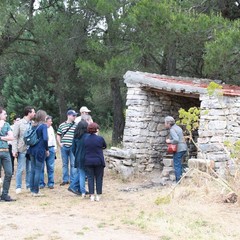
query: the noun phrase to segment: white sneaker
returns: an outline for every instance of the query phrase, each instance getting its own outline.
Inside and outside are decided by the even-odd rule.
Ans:
[[[83,200],[86,196],[86,194],[83,194],[81,196]]]
[[[21,188],[17,188],[16,190],[16,194],[20,194],[22,192]]]
[[[35,197],[41,197],[45,195],[39,192],[37,193],[32,193],[32,196]]]
[[[97,195],[96,194],[95,201],[99,202],[100,201],[100,197],[101,196]]]
[[[94,195],[91,195],[90,197],[90,201],[94,201],[95,200]]]

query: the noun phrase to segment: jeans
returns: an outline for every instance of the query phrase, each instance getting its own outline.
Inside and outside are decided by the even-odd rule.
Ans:
[[[8,151],[4,152],[0,152],[0,162],[4,170],[4,179],[3,183],[2,198],[5,198],[8,194],[10,186],[12,175],[12,165],[10,155]]]
[[[187,151],[180,151],[182,152],[178,152],[174,153],[173,157],[174,167],[176,179],[176,183],[177,182],[180,180],[182,173],[182,158],[186,152]]]
[[[86,174],[84,169],[77,168],[77,173],[74,178],[72,182],[71,180],[70,188],[83,194],[86,194],[85,181]]]
[[[31,160],[31,164],[30,181],[30,189],[32,193],[38,193],[39,191],[39,187],[40,177],[42,169],[42,167],[44,163],[37,160],[34,156],[30,155]]]
[[[62,179],[64,183],[69,182],[69,159],[70,161],[70,182],[72,182],[73,181],[76,174],[77,174],[77,170],[78,169],[74,168],[74,156],[72,152],[71,147],[67,147],[63,146],[64,147],[61,147],[62,167]]]
[[[104,167],[102,166],[86,166],[86,170],[88,181],[89,194],[94,194],[94,184],[96,180],[96,193],[98,194],[102,194],[103,177],[104,173]]]
[[[21,188],[22,186],[22,175],[24,170],[26,169],[26,188],[29,188],[30,186],[30,179],[31,163],[29,159],[26,159],[26,152],[22,152],[21,154],[19,151],[17,160],[18,160],[17,164],[16,181],[16,188]]]
[[[42,171],[41,170],[40,184],[38,184],[42,187],[44,187],[46,185],[44,181],[44,172],[45,164],[46,164],[48,180],[47,184],[49,188],[50,187],[54,186],[54,175],[55,157],[55,151],[54,147],[50,147],[49,150],[49,156],[47,157],[46,158],[43,164]]]

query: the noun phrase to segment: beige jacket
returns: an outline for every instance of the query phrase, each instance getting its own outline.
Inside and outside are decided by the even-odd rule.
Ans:
[[[24,118],[23,118],[15,124],[13,132],[14,138],[14,140],[12,142],[12,151],[13,153],[17,153],[19,152],[21,153],[26,152],[27,148],[27,146],[24,141],[23,138],[24,132],[29,128],[30,124],[31,123]]]

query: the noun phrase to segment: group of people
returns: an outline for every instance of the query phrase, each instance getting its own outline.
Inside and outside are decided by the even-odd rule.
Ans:
[[[38,189],[44,188],[46,185],[44,181],[44,166],[46,165],[48,179],[47,184],[49,189],[54,189],[54,169],[57,147],[57,142],[60,147],[62,162],[62,181],[60,186],[69,185],[68,190],[74,194],[81,195],[84,199],[88,193],[91,201],[99,201],[102,190],[105,163],[103,151],[107,146],[104,138],[98,135],[99,129],[99,125],[93,121],[89,113],[91,112],[88,108],[84,106],[80,108],[80,116],[73,110],[67,110],[67,120],[60,124],[57,130],[57,135],[56,139],[52,124],[52,117],[48,115],[44,110],[38,110],[35,114],[35,109],[28,105],[24,110],[24,118],[15,120],[13,127],[6,121],[7,117],[6,110],[0,106],[0,165],[4,170],[4,179],[2,187],[1,201],[15,201],[8,195],[13,172],[14,158],[17,158],[16,183],[16,194],[22,193],[22,179],[23,171],[26,171],[26,189],[30,191],[33,197],[43,196]],[[169,131],[169,138],[165,139],[167,144],[177,144],[177,150],[173,155],[173,160],[176,178],[176,182],[180,181],[182,173],[182,159],[187,150],[187,146],[184,138],[182,129],[175,123],[175,119],[168,115],[165,119],[165,126]],[[35,129],[39,140],[34,146],[27,146],[24,140],[24,133],[30,128]],[[88,191],[86,190],[85,183],[87,179],[88,185]],[[96,185],[96,193],[95,190],[95,183]]]
[[[33,197],[38,197],[44,195],[38,190],[45,187],[44,176],[44,165],[46,165],[48,178],[47,185],[49,189],[54,189],[54,169],[57,147],[58,142],[60,147],[62,162],[62,183],[59,185],[63,186],[70,183],[68,190],[83,197],[88,193],[91,201],[99,201],[102,192],[103,176],[105,164],[103,153],[103,149],[107,147],[104,138],[98,135],[99,129],[99,125],[93,122],[89,114],[91,111],[85,106],[80,109],[81,116],[77,117],[77,113],[73,110],[67,111],[67,120],[60,125],[57,131],[57,141],[56,140],[54,130],[52,126],[52,117],[48,115],[44,110],[38,110],[35,114],[35,109],[28,105],[24,110],[24,117],[17,120],[11,128],[10,124],[6,121],[7,114],[4,108],[0,107],[0,166],[2,166],[4,171],[4,178],[1,196],[1,200],[9,202],[14,200],[9,195],[9,189],[13,172],[13,164],[11,160],[10,152],[13,158],[17,158],[16,183],[16,194],[22,193],[22,179],[23,171],[26,171],[26,189],[30,191]],[[30,128],[35,130],[39,141],[33,146],[27,146],[24,140],[24,134]],[[88,184],[88,191],[86,191],[85,184],[87,178]],[[96,195],[94,190],[96,180]]]

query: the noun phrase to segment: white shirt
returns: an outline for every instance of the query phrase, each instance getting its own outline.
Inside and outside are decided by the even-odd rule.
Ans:
[[[57,150],[57,145],[55,135],[54,130],[52,126],[50,126],[50,128],[49,126],[47,130],[48,132],[48,144],[49,148],[50,146],[54,146],[55,150]]]
[[[81,116],[78,116],[75,120],[74,122],[77,124],[81,121]]]

